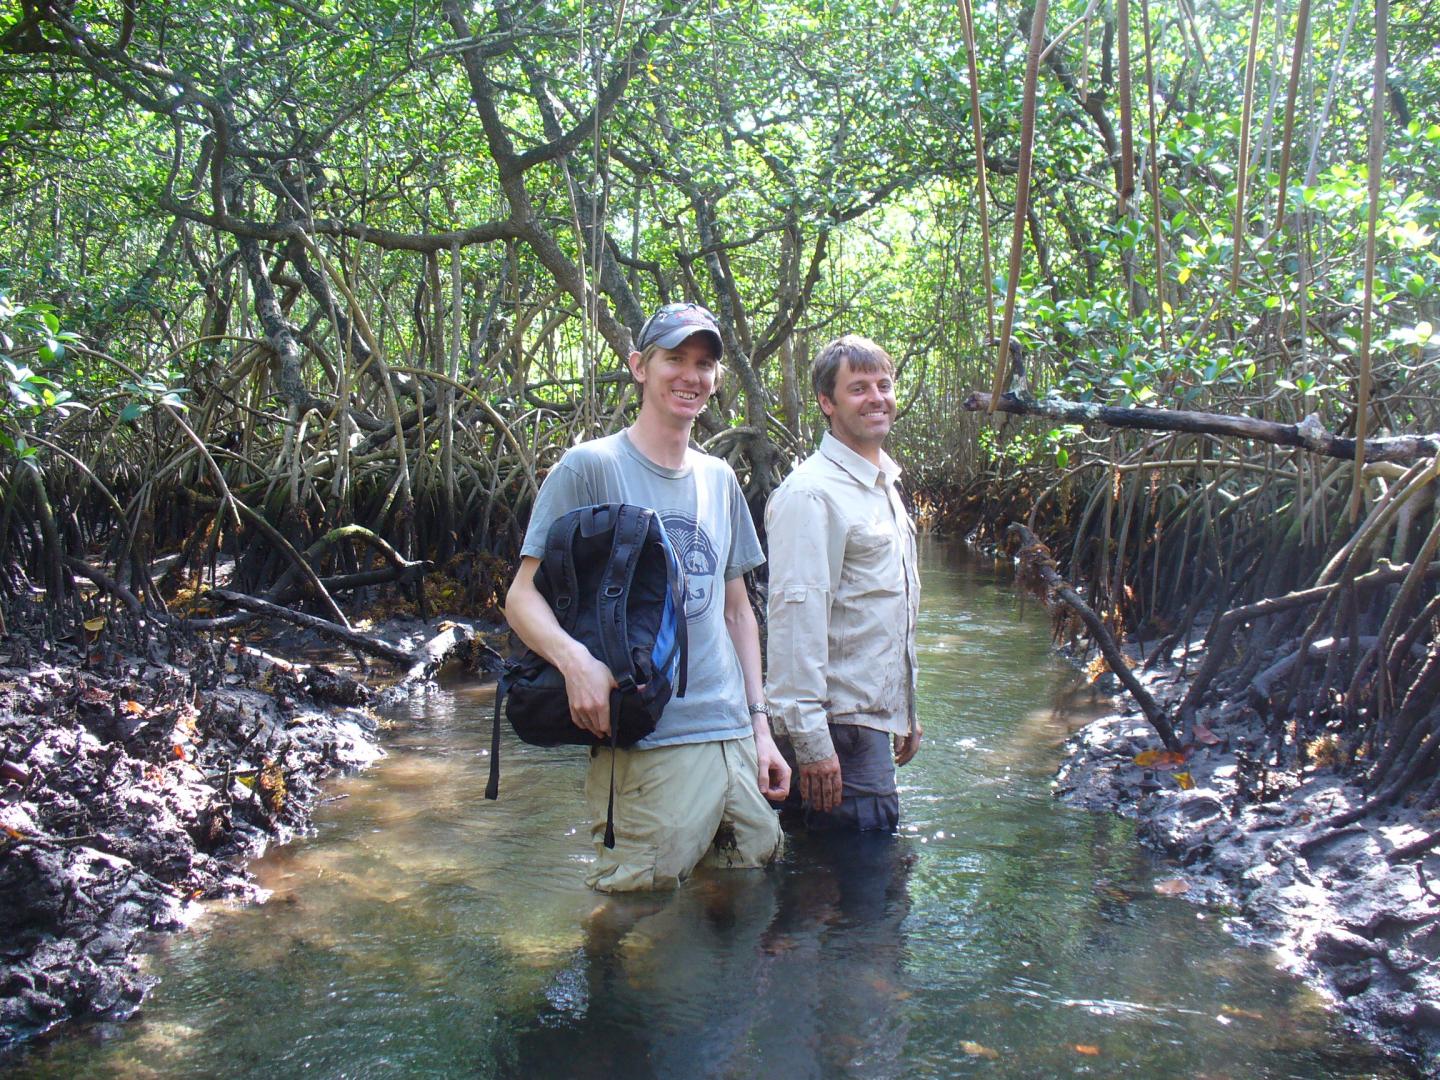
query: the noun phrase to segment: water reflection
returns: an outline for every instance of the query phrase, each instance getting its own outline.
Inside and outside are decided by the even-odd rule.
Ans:
[[[741,1076],[761,1067],[795,1079],[843,1075],[898,1076],[905,1054],[907,984],[903,922],[909,910],[908,877],[914,859],[905,840],[889,836],[819,837],[793,835],[781,873],[702,873],[674,898],[618,897],[601,901],[586,921],[586,938],[544,988],[542,1006],[516,1032],[500,1034],[495,1057],[506,1075],[585,1077]]]
[[[777,914],[767,933],[763,948],[771,964],[764,996],[767,1021],[757,1033],[755,1059],[792,1077],[824,1077],[842,1075],[888,1076],[901,1074],[910,1026],[907,1003],[912,996],[906,969],[906,918],[910,909],[909,876],[916,859],[905,839],[871,834],[849,837],[825,834],[798,838],[794,872],[783,877]]]
[[[903,834],[897,838],[791,837],[783,863],[772,872],[702,872],[674,896],[609,904],[582,885],[591,852],[583,800],[583,755],[506,744],[499,803],[485,802],[490,689],[461,686],[416,704],[390,739],[390,756],[367,773],[338,782],[312,837],[272,853],[257,870],[276,898],[262,907],[214,911],[191,933],[161,938],[149,963],[163,979],[136,1022],[68,1031],[7,1070],[13,1076],[239,1076],[812,1077],[1073,1076],[1343,1078],[1406,1075],[1338,1035],[1318,1003],[1259,952],[1235,947],[1214,914],[1154,893],[1155,879],[1172,873],[1139,848],[1129,822],[1058,807],[1048,788],[1061,741],[1096,706],[1049,650],[1045,616],[998,582],[993,569],[932,546],[924,551],[920,702],[927,740],[917,760],[900,772]]]

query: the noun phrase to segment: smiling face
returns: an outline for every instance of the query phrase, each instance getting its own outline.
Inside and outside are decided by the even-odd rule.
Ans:
[[[875,366],[868,370],[852,368],[848,355],[841,361],[836,376],[833,396],[822,392],[818,395],[820,407],[829,420],[832,434],[851,449],[868,458],[878,451],[888,434],[894,421],[897,410],[892,371],[886,366]]]
[[[710,340],[705,334],[694,334],[673,348],[656,347],[643,354],[634,351],[628,358],[632,375],[644,390],[641,413],[670,426],[688,428],[704,408],[716,386],[719,370],[719,363]]]

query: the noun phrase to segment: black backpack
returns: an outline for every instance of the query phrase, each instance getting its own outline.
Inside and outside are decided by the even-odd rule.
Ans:
[[[501,706],[520,740],[539,746],[574,745],[628,747],[653,732],[671,695],[684,697],[688,656],[684,572],[659,516],[651,510],[622,502],[583,507],[558,517],[548,530],[545,553],[533,580],[563,629],[609,667],[617,682],[610,701],[611,734],[607,739],[595,736],[572,723],[562,673],[529,649],[500,676],[496,694],[487,800],[498,798]],[[605,845],[613,848],[613,766]]]

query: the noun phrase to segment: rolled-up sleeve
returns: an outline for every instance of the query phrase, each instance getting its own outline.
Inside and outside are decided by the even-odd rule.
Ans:
[[[825,760],[834,754],[826,712],[830,610],[840,578],[845,546],[845,528],[818,493],[780,488],[772,498],[765,514],[770,552],[766,697],[775,720],[791,740],[798,762],[805,764]]]

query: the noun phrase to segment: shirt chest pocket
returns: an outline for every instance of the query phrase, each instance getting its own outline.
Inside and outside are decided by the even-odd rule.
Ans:
[[[904,589],[903,568],[898,549],[898,539],[892,529],[868,525],[853,529],[847,536],[843,575],[846,591],[855,596],[892,595],[900,593]]]

